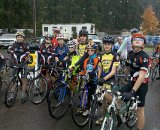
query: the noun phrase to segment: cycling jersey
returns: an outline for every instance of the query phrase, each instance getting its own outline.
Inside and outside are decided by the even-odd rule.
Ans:
[[[149,64],[149,58],[148,54],[143,51],[138,52],[136,53],[132,51],[131,50],[128,54],[128,61],[127,65],[130,66],[130,73],[132,78],[133,76],[133,82],[136,82],[137,78],[138,78],[140,70],[141,71],[145,71],[146,73],[145,78],[143,82],[144,83],[148,83],[149,79],[148,81],[149,74],[148,70]]]
[[[15,42],[13,45],[8,48],[8,52],[11,53],[11,51],[13,55],[11,56],[14,58],[14,62],[17,63],[19,63],[25,61],[25,59],[26,55],[27,57],[29,53],[27,55],[26,52],[29,52],[29,47],[28,47],[26,43],[21,43]],[[24,57],[24,60],[21,59],[23,59]]]
[[[39,56],[39,64],[47,65],[51,64],[55,62],[55,56],[54,53],[55,55],[55,50],[53,46],[51,45],[48,46],[48,47],[44,44],[46,43],[42,43],[40,47],[39,48],[40,55]]]
[[[55,36],[52,40],[52,44],[55,49],[58,45],[58,42]]]
[[[67,46],[66,45],[60,46],[58,45],[55,49],[56,56],[58,57],[59,61],[63,61],[63,60],[67,55],[69,51]]]
[[[103,67],[102,68],[102,77],[104,77],[110,73],[112,69],[112,66],[117,66],[118,68],[119,64],[119,59],[118,55],[114,52],[110,51],[110,52],[102,54],[100,58],[100,61],[99,66]]]
[[[78,44],[78,52],[81,58],[83,56],[86,51],[87,44]]]
[[[70,52],[67,54],[68,58],[67,63],[69,67],[72,63],[73,64],[75,65],[75,63],[79,60],[79,56],[78,56],[76,51],[73,52]],[[76,57],[77,57],[77,58],[76,59]],[[72,67],[73,67],[73,66],[72,65]]]

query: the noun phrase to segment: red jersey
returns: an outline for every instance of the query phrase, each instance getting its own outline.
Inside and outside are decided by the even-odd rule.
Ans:
[[[52,44],[55,49],[58,45],[58,42],[55,36],[52,40]]]

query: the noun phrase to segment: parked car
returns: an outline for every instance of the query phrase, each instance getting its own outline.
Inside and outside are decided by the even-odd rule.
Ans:
[[[0,46],[7,47],[12,45],[16,40],[16,34],[2,34],[2,36],[0,38]]]
[[[98,45],[98,49],[100,53],[102,50],[102,40],[99,39],[97,35],[98,34],[88,34],[88,39],[92,39],[94,43]]]

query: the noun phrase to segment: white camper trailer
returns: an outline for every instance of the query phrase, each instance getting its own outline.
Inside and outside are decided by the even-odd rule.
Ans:
[[[47,33],[48,33],[52,35],[53,31],[53,28],[59,28],[61,32],[64,36],[66,39],[74,38],[73,37],[74,34],[78,34],[81,29],[85,29],[89,32],[87,33],[94,34],[95,32],[95,24],[91,23],[83,23],[85,24],[81,23],[72,23],[70,24],[42,24],[42,33],[44,37]]]

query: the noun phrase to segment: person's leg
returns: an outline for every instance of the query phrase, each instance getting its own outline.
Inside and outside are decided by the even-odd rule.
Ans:
[[[137,129],[139,130],[143,130],[144,129],[145,119],[144,111],[144,107],[138,107],[137,110]]]
[[[145,121],[144,109],[145,103],[145,99],[148,89],[148,85],[146,84],[142,84],[138,90],[137,89],[136,95],[139,96],[140,103],[138,104],[137,113],[137,129],[139,130],[143,130],[144,129]]]

